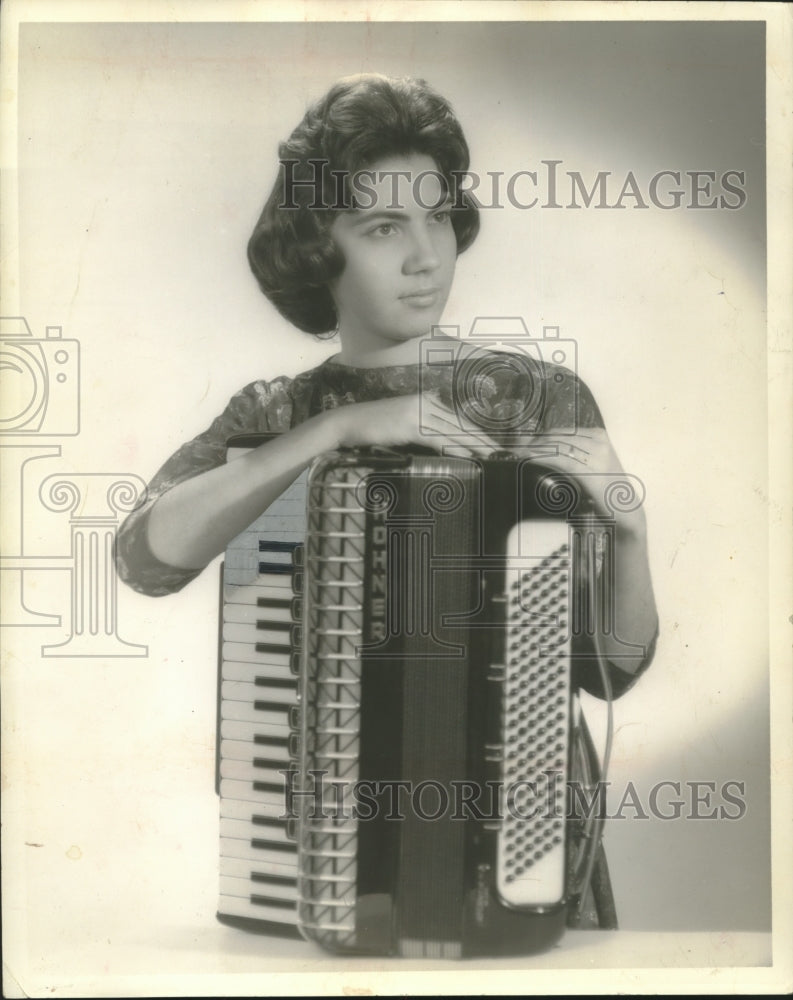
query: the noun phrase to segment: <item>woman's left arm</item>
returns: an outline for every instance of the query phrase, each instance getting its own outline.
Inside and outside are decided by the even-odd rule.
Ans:
[[[613,614],[613,628],[599,630],[600,647],[606,658],[626,674],[635,675],[647,660],[658,631],[658,620],[648,559],[646,517],[642,506],[621,512],[607,505],[608,486],[625,480],[625,474],[605,429],[601,427],[587,427],[576,430],[564,428],[544,433],[518,452],[531,456],[533,444],[541,446],[543,454],[537,457],[542,466],[574,480],[600,519],[613,524],[614,564],[610,580],[614,590],[609,596]],[[602,624],[602,615],[596,615],[597,624]]]

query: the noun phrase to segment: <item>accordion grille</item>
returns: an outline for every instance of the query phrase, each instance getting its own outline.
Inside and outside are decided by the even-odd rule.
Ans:
[[[570,700],[569,659],[569,620],[570,562],[566,525],[552,522],[516,525],[509,544],[513,554],[527,551],[520,534],[530,529],[534,553],[540,540],[546,556],[526,570],[517,558],[507,578],[506,669],[503,691],[502,714],[505,751],[502,768],[503,787],[506,798],[503,824],[499,838],[498,867],[499,892],[508,905],[538,907],[557,905],[564,897],[565,857],[565,808]]]
[[[350,799],[359,769],[361,670],[360,648],[363,641],[363,597],[366,514],[357,497],[361,471],[353,467],[314,480],[309,493],[306,563],[311,567],[305,610],[306,656],[302,697],[303,790],[313,794],[301,796],[300,852],[301,862],[298,877],[298,915],[303,932],[332,950],[354,947],[357,873],[357,824]]]

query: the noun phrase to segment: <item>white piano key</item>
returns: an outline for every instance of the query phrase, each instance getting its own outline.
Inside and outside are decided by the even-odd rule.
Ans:
[[[274,711],[257,709],[251,704],[241,701],[233,701],[223,700],[221,704],[221,719],[250,722],[254,722],[263,727],[275,726],[282,727],[288,722],[288,706],[285,705],[283,710]]]
[[[297,908],[275,907],[254,903],[236,896],[221,895],[219,899],[218,912],[223,915],[238,917],[245,917],[256,920],[265,920],[293,926],[297,924]]]
[[[221,721],[221,739],[229,739],[256,742],[256,736],[269,737],[280,740],[288,741],[291,731],[287,724],[282,724],[275,726],[262,726],[260,722],[252,722],[233,719],[226,719]],[[259,743],[263,750],[267,750],[272,745],[268,743]]]
[[[253,903],[240,897],[221,895],[219,899],[218,912],[222,915],[237,917],[245,917],[255,920],[264,920],[289,926],[295,926],[297,922],[297,908],[275,907]]]
[[[265,767],[259,767],[250,762],[230,759],[220,761],[220,772],[221,778],[272,784],[285,784],[286,778],[277,768]],[[282,770],[288,769],[288,763],[285,762]]]
[[[222,660],[245,662],[251,662],[265,665],[270,664],[289,666],[291,659],[291,649],[285,644],[282,652],[257,652],[252,643],[224,641],[222,651]]]
[[[231,799],[223,797],[220,801],[220,817],[241,820],[252,823],[254,816],[261,816],[286,822],[285,804],[283,799],[277,804],[246,801],[242,799]]]
[[[251,525],[240,533],[227,544],[227,549],[246,549],[252,551],[258,551],[258,544],[262,534]]]
[[[247,859],[256,863],[263,862],[270,862],[276,864],[282,864],[289,859],[297,860],[296,850],[291,843],[287,845],[275,845],[271,847],[253,847],[250,841],[237,838],[228,838],[220,837],[220,852],[221,856],[240,859]],[[279,850],[278,846],[283,846],[284,850]]]
[[[266,546],[279,543],[290,545],[295,544],[287,538],[274,536],[262,537],[260,532],[250,531],[242,533],[229,543],[226,550],[245,550],[256,556],[259,561],[265,561],[277,564],[292,565],[292,555],[291,548],[281,549],[276,547],[268,548],[260,548],[260,542]]]
[[[297,875],[297,863],[278,865],[279,864],[253,862],[248,859],[228,858],[221,856],[219,860],[219,872],[221,876],[228,876],[236,878],[247,878],[254,884],[250,877],[255,873],[286,879],[294,879]]]
[[[250,551],[243,547],[227,549],[224,568],[224,580],[231,584],[244,586],[258,583],[265,586],[279,586],[279,580],[283,581],[280,585],[292,586],[291,578],[292,568],[286,563],[283,571],[271,573],[267,572],[261,572],[262,554],[256,551]]]
[[[261,572],[257,574],[256,581],[257,585],[263,588],[280,588],[293,590],[292,572],[271,573]],[[267,553],[257,554],[264,557]],[[265,561],[263,558],[259,561]]]
[[[285,793],[279,790],[254,790],[253,783],[234,779],[220,779],[220,794],[225,797],[250,801],[254,803],[263,803],[281,807],[284,815],[287,815],[286,798]]]
[[[278,761],[280,766],[285,766],[289,764],[290,758],[288,746],[257,744],[249,741],[233,740],[221,740],[220,747],[220,759],[251,762],[256,758]]]
[[[286,821],[261,824],[226,818],[220,818],[220,837],[247,840],[261,839],[281,843],[295,843],[286,836]]]
[[[294,689],[258,684],[245,681],[223,680],[221,687],[221,699],[232,701],[242,701],[251,704],[255,702],[273,702],[279,705],[290,706],[297,703]]]
[[[258,643],[269,643],[284,647],[287,653],[291,647],[291,631],[267,628],[259,628],[254,624],[230,622],[224,622],[222,631],[224,642],[243,643],[254,645]]]
[[[224,583],[224,604],[239,606],[256,605],[259,599],[290,599],[294,594],[292,578],[284,574],[277,584],[268,585],[254,582],[246,585]]]
[[[251,544],[258,550],[260,540],[265,544],[282,546],[289,556],[295,546],[303,544],[305,540],[305,519],[301,537],[300,530],[284,523],[272,525],[263,529],[260,521],[256,522],[229,543],[228,548],[236,549]],[[262,556],[268,554],[266,549],[261,552]]]
[[[222,895],[235,896],[249,898],[251,894],[257,894],[274,899],[290,900],[296,904],[297,894],[296,886],[291,883],[281,884],[277,881],[260,881],[221,875],[220,880],[220,891]]]
[[[246,605],[238,604],[225,604],[223,611],[223,622],[251,623],[255,624],[260,621],[294,623],[291,605],[292,599],[288,594],[280,599],[289,601],[289,606],[283,607],[276,607],[271,604],[261,605],[250,604]]]
[[[229,680],[246,681],[253,684],[257,678],[266,678],[276,680],[290,681],[296,684],[297,679],[292,673],[290,665],[285,663],[274,664],[266,663],[258,663],[228,660],[230,661],[222,661],[221,674],[223,680]]]

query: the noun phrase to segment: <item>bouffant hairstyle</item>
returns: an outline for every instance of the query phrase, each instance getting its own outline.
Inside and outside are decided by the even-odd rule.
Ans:
[[[284,317],[305,332],[317,334],[333,332],[337,323],[336,309],[327,283],[342,273],[345,259],[332,240],[330,229],[338,211],[351,207],[350,178],[385,157],[417,153],[431,156],[444,180],[447,193],[454,199],[450,218],[456,237],[458,255],[471,245],[479,229],[477,205],[459,189],[462,174],[469,168],[469,153],[464,134],[448,102],[421,79],[395,78],[367,74],[340,80],[308,111],[289,139],[279,145],[279,174],[247,246],[249,263],[262,291]]]

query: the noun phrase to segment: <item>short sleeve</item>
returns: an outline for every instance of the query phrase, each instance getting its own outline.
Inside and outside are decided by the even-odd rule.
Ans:
[[[545,370],[543,384],[543,395],[537,431],[541,433],[556,429],[580,429],[590,427],[604,427],[604,422],[598,406],[592,393],[584,381],[571,371],[560,366],[550,365]]]
[[[233,396],[224,410],[205,431],[180,447],[163,465],[149,483],[142,504],[130,513],[118,531],[115,548],[116,568],[121,579],[136,591],[153,596],[161,596],[179,591],[200,573],[201,569],[184,569],[163,564],[150,549],[148,541],[148,520],[153,506],[158,498],[178,484],[225,463],[227,440],[235,434],[284,432],[291,427],[293,414],[292,379],[279,378],[270,382],[254,381]]]

